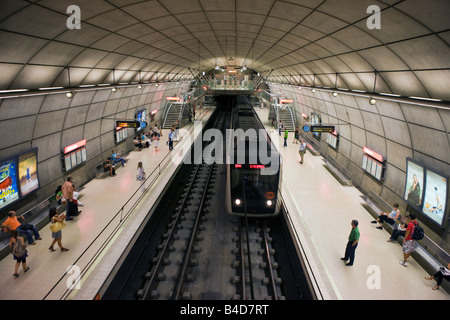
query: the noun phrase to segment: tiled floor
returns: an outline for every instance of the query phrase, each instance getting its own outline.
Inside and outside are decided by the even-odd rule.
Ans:
[[[289,133],[288,146],[283,148],[283,140],[276,131],[274,136],[279,138],[279,147],[283,160],[283,188],[282,193],[300,239],[308,254],[308,260],[325,299],[422,299],[450,299],[450,295],[442,289],[433,292],[434,281],[428,281],[423,278],[428,275],[412,257],[407,268],[398,263],[403,257],[401,245],[388,242],[389,232],[376,229],[376,225],[369,222],[374,219],[362,206],[361,193],[354,187],[342,186],[323,166],[324,162],[322,156],[314,156],[308,151],[305,156],[303,164],[299,163],[300,158],[298,152],[299,144],[292,144],[293,133]],[[348,267],[340,259],[344,253],[353,218],[358,220],[361,237],[356,251],[354,266]],[[261,120],[269,131],[272,131],[267,114],[268,110],[256,108]]]
[[[51,242],[51,232],[48,226],[39,231],[43,240],[37,241],[37,245],[27,247],[29,256],[26,261],[30,269],[26,274],[19,268],[19,277],[14,280],[13,275],[15,262],[10,254],[0,262],[0,300],[10,299],[14,300],[21,299],[33,300],[38,299],[59,299],[63,298],[91,299],[95,296],[107,273],[112,267],[135,232],[169,179],[176,167],[172,162],[166,143],[168,135],[168,130],[163,130],[163,135],[159,144],[160,151],[155,151],[154,147],[140,151],[133,151],[127,156],[128,163],[117,170],[117,176],[104,179],[95,179],[89,182],[84,186],[80,200],[84,205],[81,209],[82,213],[72,221],[67,222],[66,227],[62,231],[62,242],[65,247],[69,248],[69,252],[61,252],[56,244],[54,252],[50,252],[48,248]],[[137,163],[141,160],[148,177],[154,171],[149,181],[156,177],[159,170],[158,166],[167,155],[165,162],[169,164],[145,195],[139,205],[132,210],[129,217],[120,222],[142,193],[139,189],[139,183],[136,179],[137,169]],[[86,269],[86,277],[82,277],[80,290],[68,291],[79,270],[84,274],[85,267],[92,264],[92,268]],[[117,231],[107,250],[103,250],[99,258],[90,263],[91,258],[96,256],[107,238],[116,228]],[[196,117],[205,123],[212,113],[212,109],[207,109]],[[188,139],[181,139],[177,147],[178,151],[185,145]],[[182,129],[193,131],[193,126],[186,126]],[[135,194],[129,204],[124,207],[125,202]],[[70,272],[66,273],[69,267]]]

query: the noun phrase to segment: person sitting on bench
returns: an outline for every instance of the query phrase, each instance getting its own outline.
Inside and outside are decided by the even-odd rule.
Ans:
[[[388,214],[384,212],[382,212],[377,220],[374,220],[370,223],[379,223],[379,226],[376,228],[382,230],[383,228],[383,223],[385,220],[388,224],[393,225],[399,216],[400,214],[399,208],[399,204],[397,203],[396,202],[393,206],[393,210]]]
[[[10,231],[16,230],[22,235],[26,235],[30,245],[34,245],[36,244],[32,237],[34,233],[34,235],[36,240],[42,240],[37,229],[34,225],[30,224],[22,224],[18,221],[18,217],[16,217],[16,212],[11,210],[8,214],[8,217],[2,225],[3,231],[7,232]],[[22,216],[19,216],[23,222],[26,219]]]

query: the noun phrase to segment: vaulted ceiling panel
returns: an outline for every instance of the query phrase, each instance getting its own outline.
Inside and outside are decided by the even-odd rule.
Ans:
[[[305,74],[324,73],[315,83],[330,84],[339,72],[339,84],[349,89],[370,90],[375,71],[380,72],[376,89],[401,94],[448,99],[450,40],[450,2],[443,0],[424,1],[420,0],[397,1],[393,0],[201,0],[118,0],[99,1],[85,0],[43,0],[37,1],[3,0],[0,16],[0,89],[10,89],[22,86],[34,89],[52,84],[68,86],[67,70],[70,70],[71,85],[101,83],[108,79],[112,69],[118,69],[123,73],[117,77],[129,81],[136,79],[136,70],[142,70],[141,78],[162,79],[177,74],[180,79],[193,78],[188,68],[210,70],[216,63],[225,64],[231,57],[236,64],[250,64],[258,72],[272,70],[270,79],[302,79],[313,83],[313,77]],[[81,29],[69,29],[67,23],[71,15],[66,9],[71,5],[77,5],[81,11]],[[369,28],[368,22],[372,15],[366,11],[373,4],[380,9],[380,29]]]

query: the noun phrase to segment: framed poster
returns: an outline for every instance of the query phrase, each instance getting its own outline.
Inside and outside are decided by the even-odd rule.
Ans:
[[[16,201],[20,198],[18,186],[18,181],[16,172],[17,166],[17,162],[16,157],[0,161],[0,210],[8,206]]]
[[[40,186],[39,183],[38,172],[37,149],[33,149],[29,151],[18,156],[18,177],[21,195],[22,197],[34,191],[38,190]]]
[[[406,158],[406,178],[404,196],[403,198],[413,207],[419,211],[421,210],[423,196],[424,186],[425,185],[424,180],[425,171],[424,166],[410,158]]]
[[[425,173],[425,186],[423,200],[422,213],[432,220],[434,222],[441,226],[443,225],[447,205],[448,187],[448,177],[432,169],[426,168]]]

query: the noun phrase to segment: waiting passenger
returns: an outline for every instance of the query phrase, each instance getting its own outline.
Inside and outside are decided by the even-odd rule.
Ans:
[[[401,219],[400,224],[399,224],[395,226],[393,232],[392,230],[391,237],[386,241],[389,242],[396,242],[399,236],[404,236],[405,234],[407,225],[406,224],[406,219],[405,217],[401,217]]]
[[[64,197],[63,199],[62,189],[62,185],[59,185],[55,191],[55,196],[58,206],[60,206],[64,200],[65,203]]]
[[[412,235],[414,230],[414,227],[418,224],[415,220],[415,216],[412,212],[406,217],[407,227],[405,234],[402,248],[403,254],[403,261],[398,262],[402,265],[402,266],[407,267],[407,260],[412,253],[415,249],[416,244],[414,239],[412,239]]]
[[[17,231],[19,234],[28,236],[27,237],[28,242],[31,246],[36,244],[33,238],[33,233],[36,240],[42,240],[37,229],[34,225],[30,224],[25,224],[23,225],[19,222],[15,211],[11,211],[8,213],[8,217],[2,225],[4,231]],[[26,219],[22,216],[18,217],[23,221]]]
[[[356,220],[352,220],[351,223],[351,231],[349,235],[348,240],[345,251],[345,255],[340,259],[344,261],[351,260],[345,265],[348,266],[352,266],[354,262],[355,255],[355,251],[358,245],[360,234],[358,227],[358,221]]]
[[[434,288],[433,286],[433,290],[438,290],[444,279],[448,281],[450,281],[450,263],[448,263],[447,267],[441,267],[433,276],[425,277],[425,279],[430,280],[437,279],[437,284]]]
[[[141,139],[137,136],[136,136],[133,141],[135,146],[138,148],[138,151],[141,151],[143,147],[143,145]]]
[[[159,146],[160,134],[158,130],[157,131],[157,126],[156,128],[155,126],[156,130],[155,129],[152,135],[152,144],[155,148],[155,151],[159,151]]]
[[[55,250],[53,247],[55,243],[57,243],[63,253],[70,250],[64,247],[63,246],[61,241],[62,237],[62,231],[60,230],[56,232],[52,232],[52,236],[53,240],[49,248],[50,251],[54,252]],[[49,212],[49,218],[52,224],[56,223],[57,222],[64,222],[65,216],[64,214],[58,215],[57,214],[56,208],[51,208]]]
[[[123,167],[124,167],[124,164],[127,163],[127,160],[123,159],[119,154],[114,151],[116,150],[112,150],[111,160],[113,165],[114,165],[119,162],[121,162]]]
[[[370,222],[374,224],[379,222],[379,226],[376,228],[382,230],[383,228],[383,222],[387,221],[386,222],[391,225],[394,225],[400,214],[399,208],[399,204],[395,203],[393,206],[393,210],[388,214],[384,212],[380,213],[380,215],[378,219],[372,221]]]
[[[111,162],[111,158],[109,157],[108,156],[107,161],[105,161],[103,165],[104,169],[104,172],[110,172],[110,176],[116,176],[115,169]]]
[[[10,240],[10,244],[9,244],[12,250],[14,260],[16,260],[15,269],[13,276],[16,278],[19,276],[18,271],[20,264],[21,263],[22,263],[23,271],[26,272],[31,268],[26,266],[26,258],[28,257],[27,250],[26,250],[23,237],[19,237],[19,233],[16,229],[12,231],[12,236]]]

